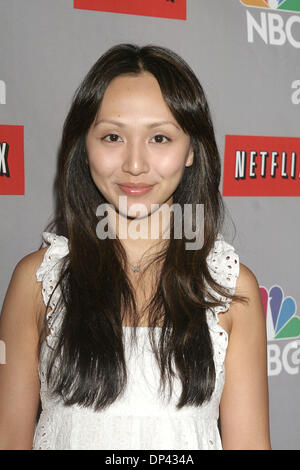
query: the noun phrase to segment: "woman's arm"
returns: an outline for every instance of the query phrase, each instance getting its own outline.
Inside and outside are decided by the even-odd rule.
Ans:
[[[43,258],[44,248],[26,256],[18,263],[13,272],[3,304],[0,320],[0,340],[5,341],[6,353],[6,364],[0,364],[0,449],[31,449],[32,445],[39,400],[40,383],[38,373],[38,359],[37,352],[39,329],[38,330],[39,315],[41,311],[41,286],[36,280],[35,273]]]
[[[253,273],[245,266],[241,264],[239,276],[236,287],[236,294],[249,296],[249,304],[232,303],[228,311],[231,324],[231,331],[225,363],[226,379],[220,406],[220,414],[222,443],[224,449],[270,449],[268,394],[267,361],[267,344],[265,318],[261,301],[259,286]]]

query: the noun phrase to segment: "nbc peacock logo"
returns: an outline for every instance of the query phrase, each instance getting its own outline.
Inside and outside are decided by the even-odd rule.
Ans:
[[[240,0],[242,4],[252,7],[257,7],[275,10],[282,11],[300,11],[300,4],[299,0]]]
[[[295,299],[289,296],[285,298],[282,288],[276,285],[267,290],[265,287],[260,287],[260,291],[265,314],[267,334],[268,340],[295,339],[300,336],[300,318],[296,315],[297,311],[297,307]]]

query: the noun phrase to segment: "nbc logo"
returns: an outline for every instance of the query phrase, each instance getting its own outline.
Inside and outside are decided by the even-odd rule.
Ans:
[[[241,3],[248,6],[253,7],[259,7],[263,8],[276,10],[295,11],[300,11],[300,9],[299,0],[241,0]]]
[[[280,340],[292,340],[282,347],[277,343],[268,343],[268,376],[279,375],[283,370],[291,375],[299,373],[300,357],[300,318],[296,315],[297,311],[297,307],[295,299],[291,297],[285,297],[281,287],[275,285],[268,290],[264,287],[260,287],[260,291],[266,319],[267,336],[269,341]]]
[[[291,297],[284,297],[281,287],[274,285],[268,292],[265,287],[261,287],[260,290],[267,323],[267,334],[269,340],[278,339],[294,338],[300,336],[300,318],[295,316],[297,308],[295,300]]]
[[[278,46],[285,44],[287,40],[294,48],[300,48],[300,41],[295,38],[299,37],[300,21],[300,15],[295,15],[289,16],[286,21],[280,14],[273,12],[300,12],[300,4],[299,0],[239,0],[244,5],[250,7],[254,7],[266,10],[267,11],[260,11],[260,20],[257,20],[247,9],[247,21],[248,43],[254,43],[254,31],[267,44]]]

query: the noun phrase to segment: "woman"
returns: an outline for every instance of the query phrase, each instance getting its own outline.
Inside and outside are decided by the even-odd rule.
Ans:
[[[162,47],[121,44],[110,49],[94,65],[77,91],[64,126],[58,164],[56,217],[43,234],[43,247],[24,257],[15,268],[3,306],[0,336],[7,344],[7,364],[1,367],[0,417],[0,437],[1,449],[269,449],[268,398],[266,364],[266,337],[264,319],[257,280],[220,233],[223,213],[222,199],[219,192],[220,162],[208,106],[201,86],[189,66],[174,52]],[[197,237],[201,232],[200,221],[203,228],[203,241],[191,247],[187,243],[187,229]],[[43,411],[35,428],[40,395]],[[199,218],[198,207],[204,207],[204,221]],[[194,209],[191,216],[183,210],[186,206]],[[175,206],[181,210],[176,213],[168,209]],[[218,427],[219,409],[221,436]],[[181,228],[181,236],[174,235]]]

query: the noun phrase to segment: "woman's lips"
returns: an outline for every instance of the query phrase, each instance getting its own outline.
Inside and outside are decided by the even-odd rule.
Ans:
[[[130,186],[122,185],[118,184],[119,188],[125,193],[131,195],[135,195],[137,196],[145,194],[149,192],[153,187],[153,185],[149,186],[137,187],[139,186]]]

